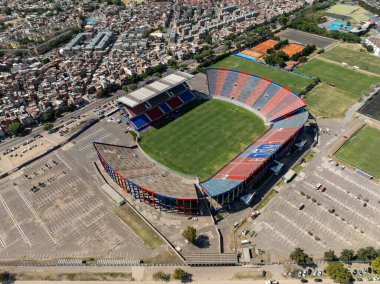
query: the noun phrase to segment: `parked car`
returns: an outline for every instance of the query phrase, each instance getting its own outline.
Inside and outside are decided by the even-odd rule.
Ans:
[[[300,203],[297,208],[299,209],[297,210],[301,210],[306,206],[302,203]]]
[[[322,282],[322,279],[318,278],[316,278],[315,277],[314,282]]]

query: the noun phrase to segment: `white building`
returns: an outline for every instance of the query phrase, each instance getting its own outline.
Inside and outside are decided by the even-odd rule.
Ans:
[[[365,39],[365,43],[368,45],[372,46],[374,50],[374,55],[379,56],[380,58],[380,34],[378,34],[372,37],[368,37],[370,38]]]

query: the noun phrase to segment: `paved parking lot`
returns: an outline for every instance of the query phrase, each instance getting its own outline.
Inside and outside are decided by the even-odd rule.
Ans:
[[[281,189],[279,193],[263,211],[261,215],[254,221],[249,221],[248,230],[257,232],[255,236],[250,239],[259,248],[269,251],[281,252],[286,257],[296,247],[302,247],[308,253],[315,257],[321,257],[326,250],[332,249],[338,252],[345,248],[357,250],[357,248],[371,245],[376,247],[380,246],[380,239],[378,234],[380,227],[380,189],[379,185],[362,177],[347,169],[343,169],[334,162],[323,156],[316,156],[296,179]],[[316,189],[315,185],[319,183],[326,185],[326,191],[322,192]],[[304,208],[300,211],[297,205],[304,203]]]
[[[41,159],[22,170],[3,180],[0,186],[0,213],[2,221],[0,225],[0,259],[46,259],[70,257],[97,257],[139,259],[155,256],[151,250],[145,247],[143,241],[123,222],[114,214],[113,209],[116,205],[99,188],[104,182],[97,172],[94,163],[97,158],[91,142],[98,141],[109,143],[127,144],[129,140],[128,135],[124,133],[125,127],[114,123],[100,122],[61,149]]]

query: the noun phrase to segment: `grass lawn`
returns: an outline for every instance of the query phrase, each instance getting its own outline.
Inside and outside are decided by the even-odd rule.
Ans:
[[[306,94],[306,101],[308,105],[308,109],[312,112],[311,113],[317,117],[340,118],[344,116],[349,107],[357,101],[354,97],[335,87],[321,83],[314,88]]]
[[[317,59],[315,59],[296,69],[296,72],[310,75],[314,77],[319,77],[321,81],[329,84],[335,84],[335,87],[344,91],[346,94],[351,95],[356,99],[360,98],[362,91],[368,91],[370,88],[370,86],[380,81],[379,77],[367,75],[359,72],[348,69],[332,63],[328,63]]]
[[[380,57],[377,57],[368,53],[345,48],[338,46],[326,52],[321,54],[320,56],[327,59],[340,63],[344,62],[351,66],[357,66],[361,69],[380,75]],[[379,80],[380,82],[380,77]]]
[[[213,175],[255,140],[265,132],[266,128],[262,120],[249,111],[227,102],[216,100],[211,100],[201,104],[193,109],[185,113],[180,118],[158,128],[151,129],[143,134],[140,144],[143,149],[153,158],[163,164],[177,171],[188,174],[193,174],[198,176],[200,180],[205,180]]]
[[[266,78],[284,86],[297,93],[299,93],[312,83],[312,80],[310,79],[295,75],[294,74],[277,69],[257,63],[235,56],[230,56],[209,67],[218,68],[226,68],[239,71],[245,72]]]
[[[365,126],[360,130],[341,147],[335,155],[337,158],[342,160],[356,167],[361,169],[374,176],[380,179],[380,130],[367,126]]]
[[[159,235],[145,223],[131,208],[126,205],[115,208],[115,213],[143,240],[145,245],[153,249],[158,247],[164,244],[162,240]]]

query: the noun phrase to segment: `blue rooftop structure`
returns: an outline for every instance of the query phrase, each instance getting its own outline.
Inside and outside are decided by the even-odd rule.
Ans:
[[[214,197],[229,191],[233,188],[239,185],[242,181],[238,180],[215,179],[214,179],[211,179],[207,181],[203,183],[202,182],[202,187],[207,190],[208,195]]]

